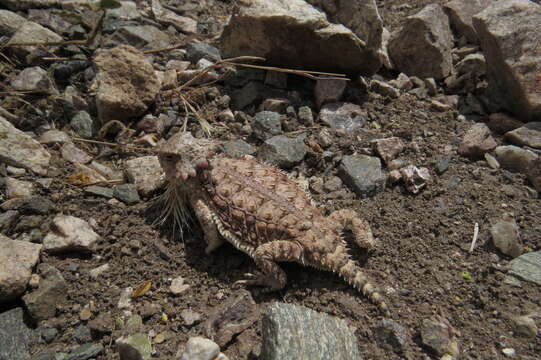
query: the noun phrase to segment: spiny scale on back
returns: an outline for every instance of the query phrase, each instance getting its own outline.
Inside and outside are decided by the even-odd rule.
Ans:
[[[206,252],[210,253],[221,245],[224,239],[253,258],[263,275],[254,279],[237,281],[243,284],[268,286],[272,290],[282,289],[286,283],[286,274],[275,262],[290,261],[337,273],[350,284],[372,300],[386,316],[390,316],[388,307],[361,269],[349,256],[346,244],[340,233],[348,226],[358,242],[370,248],[374,243],[369,225],[352,210],[339,210],[325,217],[319,208],[313,205],[310,198],[300,186],[275,167],[258,162],[255,158],[248,156],[233,158],[217,153],[218,143],[212,140],[193,138],[190,133],[177,133],[158,148],[159,159],[168,180],[168,189],[165,194],[167,203],[166,212],[173,216],[178,225],[184,226],[188,223],[189,209],[193,211],[203,230],[207,244]]]

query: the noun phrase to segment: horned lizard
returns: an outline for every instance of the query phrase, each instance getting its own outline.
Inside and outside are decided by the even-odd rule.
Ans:
[[[217,152],[218,142],[207,139],[196,139],[188,132],[176,134],[158,148],[158,157],[168,182],[167,196],[169,209],[183,226],[187,221],[187,215],[191,208],[202,228],[207,245],[206,254],[214,251],[226,240],[253,259],[263,274],[258,277],[251,275],[249,279],[237,281],[238,284],[268,286],[270,290],[281,290],[286,284],[286,275],[276,262],[295,262],[336,273],[375,303],[385,315],[389,315],[388,307],[362,270],[350,257],[341,233],[348,226],[358,242],[367,247],[372,247],[374,242],[368,223],[358,217],[354,210],[338,210],[326,217],[301,187],[277,168],[259,162],[251,156],[228,157]]]

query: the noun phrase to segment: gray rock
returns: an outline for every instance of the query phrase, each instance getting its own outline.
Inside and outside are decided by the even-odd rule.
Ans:
[[[448,155],[442,155],[437,158],[436,163],[436,172],[440,175],[441,175],[446,172],[449,167],[451,159],[452,158]]]
[[[418,13],[407,18],[406,19],[401,29],[392,35],[388,47],[389,54],[393,63],[398,70],[410,76],[414,75],[424,78],[432,78],[439,80],[450,74],[452,67],[452,58],[451,54],[452,42],[452,35],[447,17],[445,15],[440,5],[436,4],[429,4]]]
[[[514,258],[522,254],[523,249],[520,240],[518,226],[513,216],[509,214],[504,214],[503,219],[498,221],[491,226],[490,232],[494,246],[501,251],[501,252]]]
[[[0,233],[7,233],[9,229],[11,229],[14,224],[19,216],[19,215],[18,211],[12,210],[8,210],[8,211],[1,213],[0,214]]]
[[[56,337],[58,335],[58,331],[56,328],[52,327],[46,327],[42,329],[41,328],[40,333],[41,339],[46,343],[48,344],[52,342]]]
[[[320,109],[319,119],[322,123],[334,130],[353,131],[360,129],[365,125],[367,116],[365,111],[358,105],[350,103],[340,103],[332,103],[326,104]]]
[[[315,360],[322,359],[346,360],[361,359],[361,358],[353,328],[349,327],[346,321],[300,306],[282,303],[274,303],[267,310],[262,319],[262,339],[261,360],[270,360],[308,359]]]
[[[58,92],[55,87],[46,70],[45,70],[38,66],[34,67],[30,67],[23,69],[11,83],[12,88],[19,91],[28,91],[36,93],[47,94],[51,95],[58,94]]]
[[[157,156],[143,156],[126,161],[125,171],[129,181],[135,184],[138,192],[145,196],[149,196],[163,184],[165,179],[162,177],[163,171],[158,160]]]
[[[33,330],[26,325],[24,319],[24,313],[23,308],[19,307],[0,313],[0,359],[7,360],[26,360],[30,359],[29,349],[35,337]]]
[[[522,126],[523,124],[522,122],[506,114],[502,113],[494,113],[489,115],[488,127],[494,132],[498,134],[503,134],[514,130]]]
[[[408,348],[408,341],[409,337],[408,332],[402,325],[397,322],[393,320],[387,319],[383,319],[381,324],[375,330],[375,335],[376,339],[381,346],[398,354],[402,354],[406,352]]]
[[[224,150],[227,156],[234,157],[241,155],[253,155],[256,153],[257,149],[253,146],[247,143],[241,139],[233,140],[227,142],[223,144]]]
[[[62,16],[55,12],[48,9],[28,9],[28,15],[27,20],[35,22],[50,29],[56,33],[61,34],[65,34],[71,26],[71,23],[65,20]]]
[[[306,126],[313,126],[314,124],[314,120],[312,111],[310,107],[306,106],[301,106],[298,110],[298,118],[301,123]]]
[[[8,42],[6,46],[10,51],[21,58],[25,58],[25,57],[38,49],[38,45],[24,46],[10,47],[11,44],[26,43],[44,43],[59,42],[63,40],[62,37],[50,30],[32,21],[27,21],[22,23],[22,24]]]
[[[491,134],[490,130],[486,124],[482,123],[476,123],[468,130],[458,148],[458,153],[463,156],[474,158],[481,158],[486,153],[496,148],[497,147],[497,143]]]
[[[476,44],[479,42],[477,34],[472,23],[472,17],[484,9],[491,4],[491,0],[454,0],[444,4],[444,9],[449,18],[451,25],[459,35],[466,37],[470,43]]]
[[[79,346],[69,353],[67,357],[64,358],[64,360],[85,360],[93,358],[100,354],[104,351],[104,346],[100,343],[88,343]]]
[[[141,16],[138,11],[136,3],[132,1],[123,1],[119,3],[121,6],[117,8],[107,10],[106,20],[113,20],[111,19],[120,20],[138,20]]]
[[[210,340],[202,337],[191,337],[188,341],[185,349],[182,355],[181,360],[212,360],[216,359],[220,352],[220,348],[217,344]]]
[[[191,42],[186,47],[186,59],[194,64],[198,62],[199,60],[203,58],[212,62],[216,62],[221,60],[220,51],[215,47],[204,42]],[[260,79],[263,80],[263,78]]]
[[[260,110],[265,111],[275,112],[281,114],[285,114],[286,110],[290,105],[290,101],[286,99],[272,99],[268,98],[270,99],[266,99],[261,103],[260,108]]]
[[[138,49],[151,49],[167,47],[171,45],[171,41],[169,35],[153,25],[130,25],[128,26],[123,26],[117,29],[110,37],[106,43],[108,45],[127,44],[123,46],[132,46]]]
[[[384,190],[386,181],[386,177],[381,168],[381,162],[379,158],[365,155],[349,155],[343,157],[339,167],[339,174],[343,181],[356,193],[362,198],[365,198],[373,196],[379,192]]]
[[[83,325],[81,325],[76,328],[75,329],[73,335],[75,339],[78,343],[86,343],[92,340],[91,329]]]
[[[256,137],[261,140],[266,140],[276,135],[282,134],[280,114],[275,112],[265,111],[261,111],[256,114],[253,120],[252,125],[253,130]]]
[[[259,319],[259,312],[257,306],[250,293],[246,290],[241,290],[239,294],[230,296],[227,300],[213,310],[209,315],[207,320],[204,324],[205,335],[214,341],[220,346],[225,346],[235,336],[248,328]]]
[[[44,250],[54,253],[63,252],[69,252],[73,251],[78,252],[93,252],[100,238],[85,220],[71,216],[59,215],[53,219],[53,230],[47,234],[43,241]]]
[[[278,135],[266,140],[259,150],[258,155],[259,158],[264,161],[284,169],[289,169],[301,162],[304,158],[308,149],[304,142],[304,137],[298,137],[292,138],[282,135]]]
[[[41,278],[39,282],[39,288],[23,296],[23,300],[30,316],[37,321],[45,320],[55,316],[57,310],[57,306],[64,304],[67,298],[67,291],[68,287],[66,282],[59,271],[53,267],[42,263],[39,267]]]
[[[6,10],[0,10],[0,33],[1,33],[7,36],[11,36],[26,22],[25,18],[19,15],[14,12]]]
[[[85,164],[91,161],[92,157],[82,150],[77,147],[70,141],[63,144],[60,150],[62,157],[66,160],[74,164]]]
[[[430,174],[428,169],[424,167],[418,168],[412,165],[409,165],[404,167],[399,170],[403,181],[407,190],[411,193],[416,194],[430,182],[431,180]]]
[[[46,149],[32,138],[16,128],[7,120],[0,116],[0,135],[2,139],[0,142],[0,161],[12,166],[24,168],[40,175],[46,175],[50,159],[50,155]]]
[[[318,108],[327,103],[334,103],[340,101],[344,93],[348,81],[342,80],[330,80],[320,79],[316,81],[316,85],[314,89],[314,94],[316,105]]]
[[[496,158],[489,154],[490,153],[485,153],[484,157],[485,159],[485,160],[491,168],[496,169],[500,168],[500,165]]]
[[[422,343],[431,349],[440,357],[446,354],[457,355],[458,349],[454,336],[454,330],[447,321],[439,317],[434,319],[424,319],[420,328]]]
[[[64,92],[63,96],[61,100],[63,107],[66,113],[69,117],[73,116],[76,112],[81,111],[89,111],[89,105],[79,92],[74,86],[67,86]]]
[[[11,301],[22,295],[26,289],[28,283],[32,274],[32,270],[38,262],[42,245],[34,244],[24,241],[12,240],[0,234],[0,247],[2,250],[0,253],[0,303]]]
[[[491,90],[496,94],[494,100],[513,112],[521,120],[526,122],[541,118],[541,98],[539,94],[540,85],[538,75],[541,71],[541,55],[537,49],[541,40],[541,34],[538,30],[541,13],[541,6],[531,1],[510,0],[493,2],[484,10],[473,17],[473,24],[479,38],[481,46],[487,62],[487,75]]]
[[[534,319],[532,318],[536,316],[530,316],[527,315],[523,316],[516,316],[511,319],[513,324],[514,330],[513,328],[514,333],[518,335],[523,337],[532,339],[536,337],[538,333],[538,329]]]
[[[137,333],[135,334],[119,338],[115,341],[115,346],[116,350],[119,354],[121,360],[147,360],[151,358],[152,352],[152,345],[150,339],[148,335],[143,333]]]
[[[180,315],[185,325],[190,326],[200,321],[201,319],[201,314],[198,313],[190,309],[185,309],[181,311]]]
[[[372,48],[345,26],[328,22],[324,14],[301,0],[255,0],[240,6],[237,13],[233,16],[224,30],[220,39],[222,54],[226,57],[234,57],[248,54],[266,58],[269,62],[279,66],[348,73],[354,73],[359,72],[365,75],[370,75],[376,72],[382,64],[377,52],[381,45],[381,33],[376,47]],[[283,39],[288,38],[286,47]],[[250,38],[244,35],[250,33]],[[342,59],[336,63],[336,58]]]
[[[132,47],[126,45],[122,45],[112,49],[101,49],[97,51],[93,61],[98,71],[95,78],[96,90],[96,104],[100,120],[104,123],[110,120],[126,120],[143,114],[149,105],[154,102],[157,94],[160,89],[160,84],[151,65],[146,58],[144,54]]]
[[[512,260],[509,264],[509,274],[529,282],[532,282],[538,285],[541,285],[541,251],[537,251],[524,254]]]
[[[394,87],[405,91],[409,90],[413,88],[413,84],[409,77],[405,74],[404,73],[400,73],[396,79],[389,81],[389,84]]]
[[[516,129],[506,133],[505,136],[508,140],[515,144],[519,145],[528,146],[533,148],[537,148],[541,149],[541,122],[530,122]]]
[[[162,6],[159,0],[152,0],[152,4],[151,9],[154,16],[157,21],[166,27],[171,26],[183,33],[188,34],[197,33],[197,21],[185,16],[181,16],[172,11],[167,9]]]
[[[141,201],[135,184],[122,184],[114,187],[113,192],[113,196],[119,200],[129,205],[133,205]]]
[[[369,90],[376,93],[381,95],[384,96],[392,98],[398,98],[400,95],[400,91],[389,84],[383,81],[380,81],[375,79],[370,81]]]
[[[34,191],[34,185],[30,182],[16,179],[9,177],[5,177],[5,185],[6,195],[8,199],[16,198],[21,197],[29,197],[33,195]]]
[[[105,187],[93,185],[87,187],[85,187],[84,192],[85,190],[85,194],[93,195],[103,197],[109,199],[113,198],[113,189]]]
[[[33,196],[25,200],[21,205],[19,209],[24,213],[30,214],[49,215],[55,208],[54,203],[46,197],[38,196]]]
[[[93,132],[93,121],[90,115],[85,111],[78,111],[72,118],[70,122],[71,127],[80,137],[85,138],[92,138]]]
[[[534,161],[540,157],[533,152],[513,145],[509,145],[507,146],[498,146],[495,150],[495,154],[498,161],[503,168],[509,170],[513,172],[528,173],[529,172]]]
[[[42,144],[49,145],[58,144],[62,144],[66,142],[70,142],[71,138],[65,132],[58,130],[48,130],[40,136],[39,141]]]

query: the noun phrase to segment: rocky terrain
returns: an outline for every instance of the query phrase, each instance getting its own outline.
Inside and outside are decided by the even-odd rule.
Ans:
[[[541,355],[541,198],[541,4],[527,0],[378,1],[312,0],[128,0],[2,0],[0,8],[0,360],[151,359],[213,360],[218,359],[539,359]],[[179,131],[220,140],[227,155],[248,154],[282,169],[306,189],[326,214],[339,209],[354,209],[369,223],[377,245],[371,252],[362,251],[346,233],[352,255],[379,286],[392,314],[384,318],[377,307],[335,275],[294,264],[283,264],[289,282],[283,291],[267,293],[256,287],[241,288],[233,283],[258,269],[249,257],[227,244],[208,256],[199,226],[177,228],[163,214],[164,177],[153,147]]]

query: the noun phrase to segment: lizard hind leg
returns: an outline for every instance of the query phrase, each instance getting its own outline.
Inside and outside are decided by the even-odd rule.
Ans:
[[[267,287],[266,291],[277,291],[283,289],[287,282],[287,277],[284,271],[280,268],[276,262],[281,261],[291,261],[300,262],[303,256],[303,252],[300,245],[291,241],[277,240],[258,246],[255,250],[253,254],[254,261],[263,273],[252,279],[239,280],[234,284],[263,286]]]
[[[376,245],[371,229],[367,221],[361,218],[356,211],[349,209],[342,209],[332,212],[329,216],[329,218],[336,223],[339,231],[343,231],[345,229],[349,229],[353,234],[355,242],[358,246],[368,249],[373,249]]]

